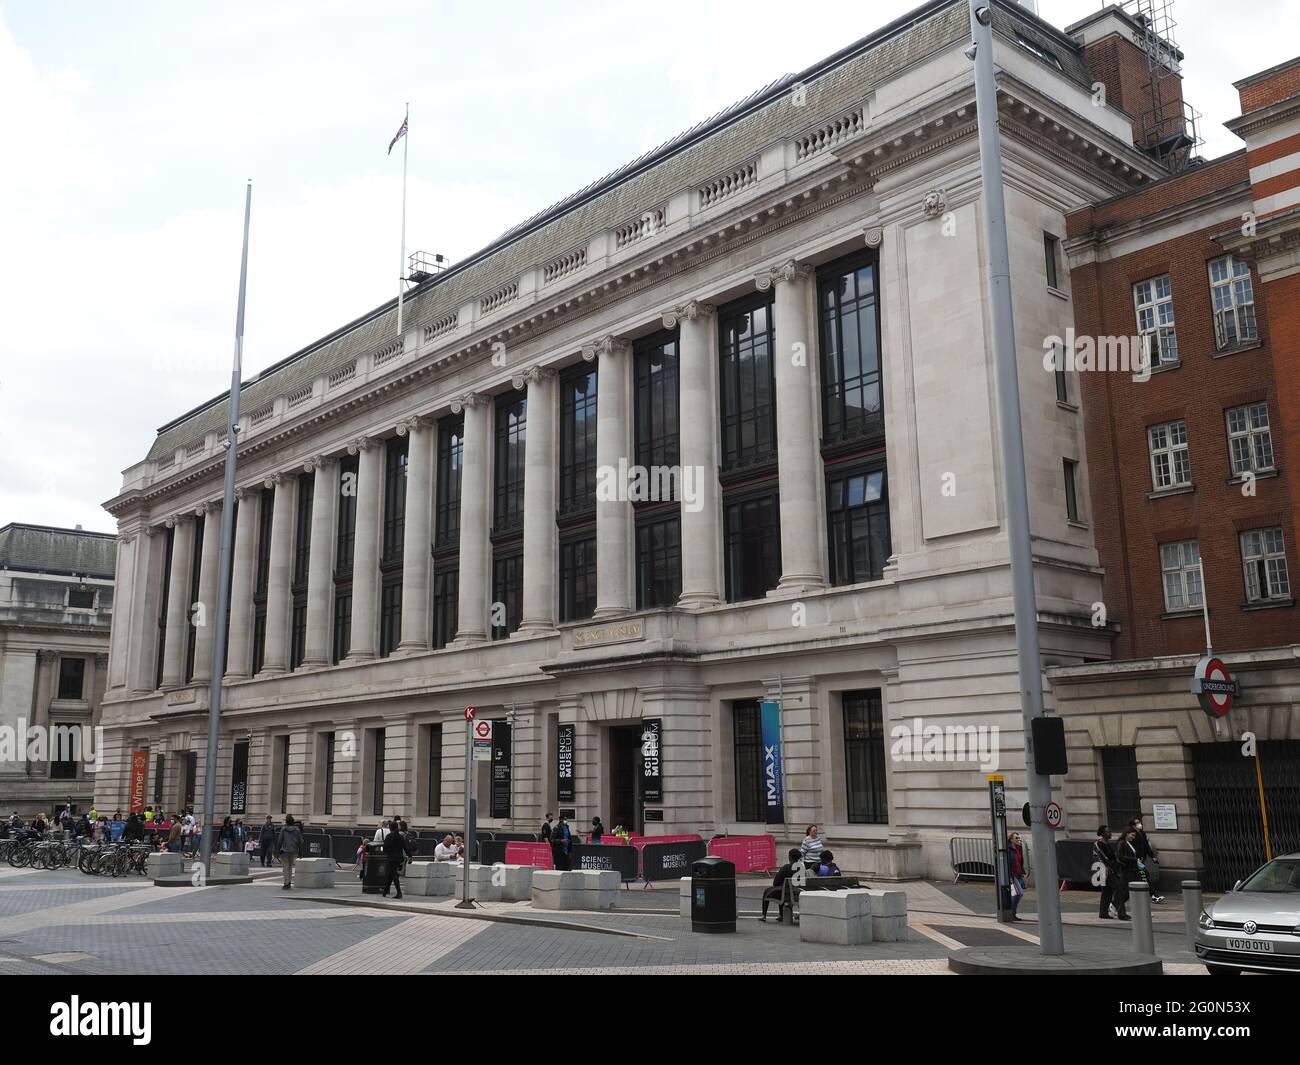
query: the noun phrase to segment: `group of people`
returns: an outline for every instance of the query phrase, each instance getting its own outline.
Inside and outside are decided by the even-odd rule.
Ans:
[[[574,833],[566,817],[562,812],[557,821],[552,813],[547,812],[538,833],[541,843],[551,844],[555,869],[568,870],[575,838]],[[596,816],[591,819],[590,842],[595,845],[605,842],[607,837],[617,837],[625,843],[630,842],[630,833],[621,825],[616,825],[612,831],[605,828],[600,817]]]
[[[1126,921],[1131,919],[1127,911],[1127,904],[1130,896],[1129,883],[1144,882],[1150,886],[1152,903],[1164,902],[1164,896],[1158,893],[1158,883],[1153,876],[1154,863],[1158,853],[1147,837],[1141,818],[1130,820],[1118,839],[1113,841],[1109,826],[1105,824],[1099,826],[1093,848],[1094,866],[1103,889],[1099,905],[1099,918],[1106,919],[1117,919]]]
[[[778,919],[782,915],[785,905],[785,883],[794,879],[798,884],[804,877],[813,876],[828,877],[841,875],[841,870],[835,862],[833,852],[827,847],[817,825],[809,825],[799,848],[791,848],[788,853],[788,861],[778,869],[771,886],[765,889],[761,901],[761,921],[766,921],[770,903],[774,900],[778,902]]]
[[[387,861],[387,878],[381,894],[387,899],[393,890],[397,899],[402,899],[400,875],[407,860],[414,857],[414,839],[408,824],[400,818],[381,821],[371,841],[362,841],[357,850],[356,865],[359,877],[364,880],[366,859],[371,850],[376,847],[381,848]],[[463,857],[464,847],[461,837],[447,834],[436,847],[434,857],[438,861],[453,861]]]

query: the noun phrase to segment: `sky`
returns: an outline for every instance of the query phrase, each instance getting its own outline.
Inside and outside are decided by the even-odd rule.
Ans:
[[[395,295],[400,251],[401,157],[384,153],[410,101],[407,248],[465,258],[515,224],[785,73],[799,71],[916,6],[916,0],[827,4],[825,18],[785,0],[658,0],[654,4],[500,0],[490,5],[403,0],[227,0],[203,3],[83,0],[0,0],[0,520],[112,531],[115,525],[101,505],[120,491],[123,470],[144,458],[159,426],[229,389],[245,181],[254,180],[244,366],[248,377]],[[1184,94],[1201,112],[1207,159],[1241,147],[1221,123],[1239,112],[1231,82],[1294,56],[1296,35],[1275,30],[1300,25],[1300,0],[1254,0],[1230,7],[1210,0],[1175,0],[1176,38],[1186,54]],[[1061,27],[1099,8],[1101,0],[1040,0],[1041,16]]]

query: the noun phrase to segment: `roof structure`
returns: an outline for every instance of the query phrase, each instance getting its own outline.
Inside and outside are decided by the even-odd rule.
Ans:
[[[113,534],[18,523],[11,523],[0,528],[0,570],[6,570],[108,579],[114,579],[117,542],[117,537]]]

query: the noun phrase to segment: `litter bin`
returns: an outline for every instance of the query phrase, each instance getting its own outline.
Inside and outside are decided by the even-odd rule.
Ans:
[[[693,862],[691,866],[691,911],[692,931],[704,933],[735,933],[737,914],[735,864],[720,857],[708,856]]]
[[[387,884],[389,869],[388,859],[379,845],[375,845],[368,849],[363,869],[362,888],[364,894],[381,894]]]

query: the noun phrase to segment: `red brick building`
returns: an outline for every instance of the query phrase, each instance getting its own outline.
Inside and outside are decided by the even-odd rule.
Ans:
[[[1101,370],[1076,374],[1086,431],[1095,539],[1104,574],[1104,621],[1114,629],[1112,662],[1048,669],[1057,711],[1066,719],[1072,750],[1065,799],[1073,835],[1088,835],[1097,821],[1116,826],[1141,810],[1173,875],[1198,874],[1212,889],[1229,886],[1266,856],[1255,771],[1262,771],[1272,853],[1300,849],[1300,558],[1294,503],[1300,495],[1300,62],[1299,58],[1237,82],[1243,115],[1226,124],[1245,141],[1245,148],[1211,161],[1193,160],[1158,183],[1069,214],[1064,247],[1070,262],[1076,333],[1104,349],[1128,338],[1146,355],[1150,371]],[[1175,139],[1165,119],[1182,107],[1181,89],[1169,70],[1154,93],[1141,85],[1146,66],[1130,18],[1112,13],[1108,35],[1096,16],[1076,27],[1113,104],[1130,111],[1156,97],[1161,121],[1145,123],[1152,139],[1170,148]],[[1244,689],[1226,719],[1215,721],[1200,710],[1190,685],[1196,660],[1206,652],[1205,608],[1215,649]]]

